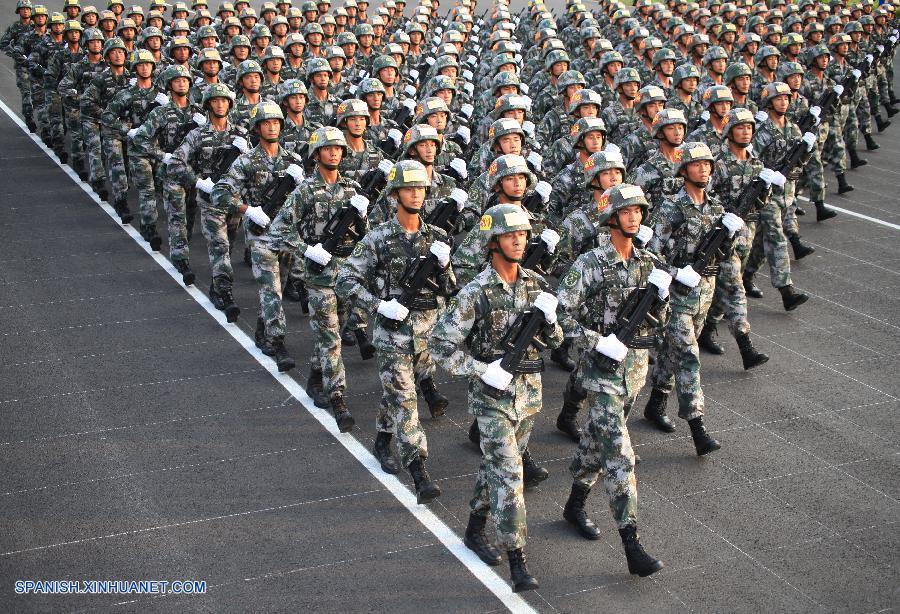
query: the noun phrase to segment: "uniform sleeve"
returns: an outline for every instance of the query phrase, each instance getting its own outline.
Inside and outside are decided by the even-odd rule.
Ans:
[[[117,94],[101,114],[100,118],[102,127],[114,135],[121,138],[128,132],[122,119],[123,111],[129,105],[130,94],[126,89]]]
[[[652,210],[650,218],[650,226],[653,230],[654,234],[648,246],[651,251],[665,258],[669,251],[669,244],[675,225],[676,219],[676,214],[675,210],[677,207],[671,199],[666,199],[660,206]]]
[[[85,117],[90,118],[95,120],[99,120],[103,111],[99,103],[100,95],[100,89],[102,82],[102,77],[96,76],[90,83],[81,99],[80,108],[81,114]]]
[[[164,153],[157,143],[157,133],[164,122],[165,114],[165,107],[157,107],[152,111],[131,140],[132,145],[137,152],[145,156],[161,161],[164,155]]]
[[[565,337],[572,339],[584,339],[585,347],[595,347],[600,337],[599,333],[582,326],[578,319],[579,311],[586,298],[586,284],[585,271],[590,255],[584,254],[578,258],[560,282],[557,295],[559,302],[559,323],[565,333]]]
[[[378,263],[377,248],[374,244],[371,232],[358,242],[353,252],[338,269],[335,290],[338,295],[343,298],[355,297],[357,301],[365,307],[367,312],[374,313],[382,300],[371,292],[368,283],[375,279],[377,272],[376,268]]]
[[[477,283],[470,283],[454,298],[449,301],[446,309],[440,316],[429,339],[429,348],[436,362],[453,376],[477,377],[486,370],[487,364],[475,359],[463,349],[467,338],[471,332],[477,317],[476,306],[481,289]]]
[[[241,156],[233,163],[229,169],[216,183],[211,194],[211,202],[218,209],[230,213],[236,213],[240,203],[238,199],[248,178],[245,169],[246,160],[244,156]]]
[[[196,128],[190,132],[172,154],[172,161],[167,168],[167,175],[181,184],[185,186],[191,187],[196,184],[197,178],[190,162],[192,154],[199,139],[201,128]]]

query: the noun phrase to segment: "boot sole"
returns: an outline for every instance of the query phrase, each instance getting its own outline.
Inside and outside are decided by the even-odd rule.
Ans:
[[[719,444],[717,445],[708,447],[702,450],[697,449],[697,456],[704,456],[721,449],[721,445]]]
[[[226,316],[227,323],[234,323],[238,318],[240,314],[240,309],[235,305],[224,307],[223,310]]]
[[[750,364],[744,363],[743,366],[744,370],[749,370],[762,365],[768,362],[770,358],[767,356],[762,357],[764,358],[759,358],[754,362]]]
[[[417,504],[423,504],[429,502],[441,496],[442,493],[438,488],[433,491],[424,493],[417,493]]]
[[[804,297],[790,305],[784,305],[786,311],[792,311],[794,310],[803,304],[808,301],[808,297]]]
[[[652,569],[639,571],[633,571],[629,568],[629,573],[641,577],[647,577],[663,569],[664,565],[661,561],[658,561],[657,564],[652,567]]]
[[[517,593],[531,590],[535,590],[539,588],[539,584],[537,581],[515,584],[512,592]]]
[[[474,553],[483,562],[489,566],[493,567],[498,566],[502,563],[502,556],[498,554],[496,558],[489,557],[485,554],[479,552],[470,542],[468,538],[464,538],[464,545]]]

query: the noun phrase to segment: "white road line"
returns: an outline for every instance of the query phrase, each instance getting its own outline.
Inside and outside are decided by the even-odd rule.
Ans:
[[[876,218],[872,217],[850,210],[835,206],[829,203],[825,203],[825,206],[830,209],[877,224],[897,230],[900,230],[900,225],[892,223]],[[807,197],[801,196],[797,196],[797,199],[806,202],[811,202]]]
[[[293,378],[278,372],[275,362],[261,353],[252,340],[235,324],[228,324],[223,313],[215,308],[204,293],[194,286],[184,288],[187,293],[306,409],[379,482],[427,529],[511,612],[532,613],[537,612],[520,596],[512,592],[511,586],[490,567],[482,562],[442,520],[425,506],[418,505],[415,497],[396,476],[383,473],[379,464],[366,447],[350,434],[340,433],[332,415],[326,411],[315,407],[306,392]],[[29,132],[24,122],[0,99],[0,109],[78,185],[91,199],[163,269],[182,287],[181,275],[164,255],[152,251],[133,226],[120,224],[118,216],[109,204],[101,200],[77,175],[71,168],[62,164],[52,151],[35,135]]]

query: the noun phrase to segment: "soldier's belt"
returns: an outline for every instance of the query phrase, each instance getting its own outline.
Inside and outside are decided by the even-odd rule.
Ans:
[[[419,295],[410,300],[405,306],[411,311],[427,311],[436,310],[438,306],[436,298],[432,295]]]
[[[524,360],[520,361],[519,365],[515,368],[514,373],[519,374],[540,373],[545,370],[544,362],[542,358],[531,360]],[[495,361],[503,358],[502,354],[497,356],[475,356],[476,359],[489,364]]]
[[[719,265],[715,265],[711,265],[707,266],[701,271],[699,271],[699,274],[704,277],[713,277],[719,274]]]
[[[636,336],[629,341],[626,345],[628,348],[635,349],[652,349],[655,345],[655,337],[652,335],[646,335],[642,336]]]

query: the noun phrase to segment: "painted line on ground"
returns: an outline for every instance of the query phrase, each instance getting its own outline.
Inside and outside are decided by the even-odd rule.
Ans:
[[[0,109],[104,211],[128,235],[233,338],[279,383],[379,482],[427,529],[442,543],[447,550],[511,612],[522,613],[536,613],[531,605],[512,590],[509,584],[465,546],[459,536],[427,507],[417,504],[415,495],[410,492],[396,476],[383,473],[379,463],[364,445],[351,435],[339,432],[333,416],[325,410],[315,407],[304,389],[290,376],[278,372],[275,361],[261,353],[253,341],[239,326],[227,322],[223,313],[216,309],[205,294],[195,286],[185,287],[181,280],[181,275],[163,254],[152,250],[132,225],[123,225],[111,205],[101,200],[73,170],[62,163],[37,135],[30,132],[25,123],[0,99]]]
[[[877,224],[897,230],[900,230],[900,225],[896,224],[872,217],[850,210],[833,205],[829,203],[824,203],[827,208],[832,209],[838,212],[845,214]],[[797,199],[809,203],[813,202],[804,196],[797,196]]]

